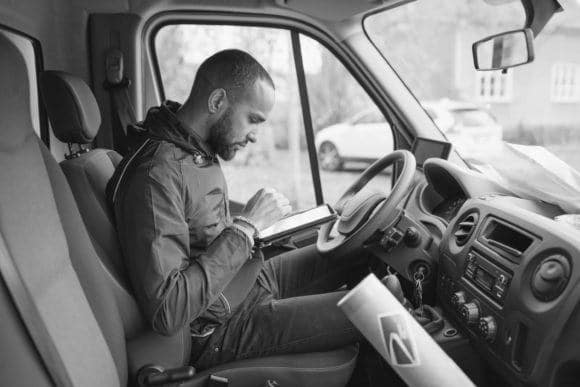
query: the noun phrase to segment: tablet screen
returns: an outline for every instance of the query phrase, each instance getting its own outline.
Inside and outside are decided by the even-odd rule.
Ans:
[[[280,235],[284,235],[294,231],[298,231],[302,228],[307,228],[311,226],[327,222],[335,217],[335,214],[331,207],[327,205],[321,205],[321,206],[292,215],[282,219],[273,225],[261,231],[258,240],[266,240],[274,238]]]

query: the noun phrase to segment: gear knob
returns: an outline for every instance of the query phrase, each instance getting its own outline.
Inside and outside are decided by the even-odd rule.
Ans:
[[[401,284],[399,280],[396,275],[392,274],[388,274],[380,280],[385,286],[395,297],[401,304],[405,304],[405,299]]]

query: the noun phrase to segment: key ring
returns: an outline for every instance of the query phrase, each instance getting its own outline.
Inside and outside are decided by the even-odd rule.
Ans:
[[[422,271],[418,271],[414,273],[413,277],[415,281],[418,281],[423,282],[425,278],[425,276],[423,272]]]

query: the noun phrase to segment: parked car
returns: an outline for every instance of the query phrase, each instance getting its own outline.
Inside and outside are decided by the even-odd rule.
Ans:
[[[449,142],[453,143],[462,155],[466,157],[474,156],[489,149],[489,147],[498,146],[501,142],[503,134],[503,129],[492,114],[484,107],[473,103],[444,99],[439,101],[427,102],[423,102],[422,105],[428,114],[439,128],[446,136]]]
[[[383,115],[376,109],[367,109],[355,115],[348,120],[322,129],[317,133],[315,142],[321,167],[326,170],[341,170],[346,162],[366,162],[371,163],[393,150],[393,143],[392,132]],[[437,101],[429,101],[421,104],[438,127],[464,156],[474,156],[501,142],[503,130],[501,126],[489,111],[483,107],[473,103],[445,99]]]
[[[333,171],[342,169],[345,163],[353,161],[360,162],[372,162],[392,151],[394,147],[391,129],[385,118],[377,109],[367,109],[355,115],[348,120],[322,129],[316,134],[315,141],[320,166],[324,169]]]

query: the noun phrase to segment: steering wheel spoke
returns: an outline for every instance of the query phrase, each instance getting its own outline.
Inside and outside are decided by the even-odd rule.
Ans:
[[[344,192],[335,205],[335,210],[339,216],[337,221],[323,225],[318,233],[317,248],[320,253],[338,255],[347,254],[359,249],[383,226],[390,222],[390,218],[397,212],[396,207],[404,198],[412,187],[413,179],[416,168],[416,163],[413,154],[405,150],[398,150],[387,155],[374,163],[362,173],[356,181]],[[391,192],[361,192],[371,179],[388,167],[397,162],[401,162],[400,174]]]

